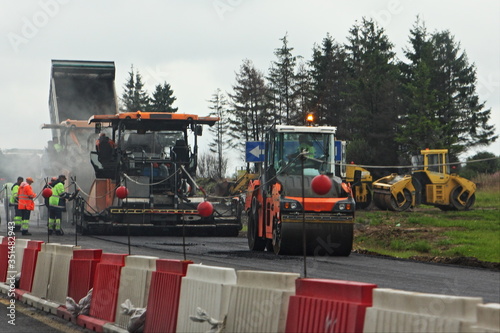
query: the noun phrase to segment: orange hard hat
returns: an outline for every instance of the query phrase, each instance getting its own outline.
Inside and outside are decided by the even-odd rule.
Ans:
[[[34,182],[33,178],[29,177],[27,177],[26,180],[26,182]]]

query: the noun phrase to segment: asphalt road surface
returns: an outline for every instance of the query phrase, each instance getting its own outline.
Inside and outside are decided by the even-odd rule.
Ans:
[[[373,283],[383,288],[390,288],[410,291],[459,296],[482,297],[485,303],[500,303],[500,271],[451,265],[419,262],[364,255],[353,253],[348,257],[311,256],[306,258],[306,266],[302,256],[277,256],[273,253],[265,252],[253,252],[248,249],[246,237],[189,237],[185,238],[168,236],[130,236],[130,247],[127,236],[87,236],[75,235],[74,231],[67,228],[64,236],[51,235],[49,240],[45,229],[32,223],[30,229],[32,236],[19,236],[23,238],[76,245],[86,249],[100,249],[108,253],[129,253],[133,255],[145,255],[154,256],[164,259],[185,259],[208,265],[234,268],[238,270],[257,270],[300,273],[301,277],[334,279]]]

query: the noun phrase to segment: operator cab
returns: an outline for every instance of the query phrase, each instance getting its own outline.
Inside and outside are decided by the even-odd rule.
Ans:
[[[302,161],[303,159],[304,175],[311,176],[315,176],[323,173],[334,174],[334,161],[335,137],[334,139],[335,128],[331,128],[331,131],[326,131],[318,132],[315,127],[295,126],[277,126],[275,131],[270,131],[267,142],[270,142],[272,153],[267,155],[269,160],[266,162],[278,173],[293,175],[302,175]]]

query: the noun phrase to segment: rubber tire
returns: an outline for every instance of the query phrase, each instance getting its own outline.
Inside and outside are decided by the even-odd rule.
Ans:
[[[366,202],[356,201],[356,209],[366,209],[371,205],[372,201],[373,194],[372,193],[369,189],[368,192],[367,200]],[[362,186],[358,185],[353,187],[353,196],[355,199],[356,195],[356,190],[360,187]]]
[[[475,194],[472,195],[467,202],[463,205],[458,201],[459,195],[459,194],[462,190],[462,186],[458,186],[454,188],[450,194],[450,203],[453,208],[451,209],[459,211],[468,210],[469,210],[475,202]],[[468,192],[464,192],[464,196],[466,193]]]
[[[276,255],[280,255],[279,254],[281,250],[281,243],[282,239],[281,230],[281,225],[275,224],[274,228],[273,229],[273,237],[272,242],[273,250]]]
[[[404,199],[407,201],[402,204],[399,202],[392,195],[386,200],[390,200],[390,204],[389,209],[394,211],[398,211],[399,212],[408,210],[411,206],[412,201],[411,198],[411,193],[407,188],[403,189]]]
[[[258,215],[258,209],[255,205],[257,204],[255,197],[252,202],[252,206],[248,214],[248,225],[247,236],[249,249],[253,251],[263,251],[266,247],[266,240],[258,236],[258,228],[257,223],[258,223],[255,219]]]

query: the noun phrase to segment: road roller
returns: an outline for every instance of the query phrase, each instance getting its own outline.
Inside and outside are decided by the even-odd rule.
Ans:
[[[355,207],[355,202],[349,184],[342,181],[341,177],[335,174],[335,139],[336,127],[324,126],[294,126],[276,125],[267,130],[264,142],[252,142],[251,147],[247,142],[247,154],[256,158],[256,169],[259,169],[258,177],[249,182],[245,200],[245,210],[248,216],[248,230],[247,234],[249,248],[254,251],[271,251],[277,254],[299,255],[305,253],[311,255],[348,256],[352,250]],[[326,175],[321,178],[329,185],[322,191],[316,191],[312,185],[314,178],[320,175]]]
[[[404,175],[392,174],[377,180],[372,184],[373,194],[373,200],[375,204],[379,209],[396,211],[405,211],[420,204],[431,205],[445,211],[450,210],[468,210],[473,206],[475,199],[476,184],[469,180],[451,172],[451,165],[448,161],[448,149],[426,149],[421,151],[421,155],[412,157],[413,171],[408,175]]]

